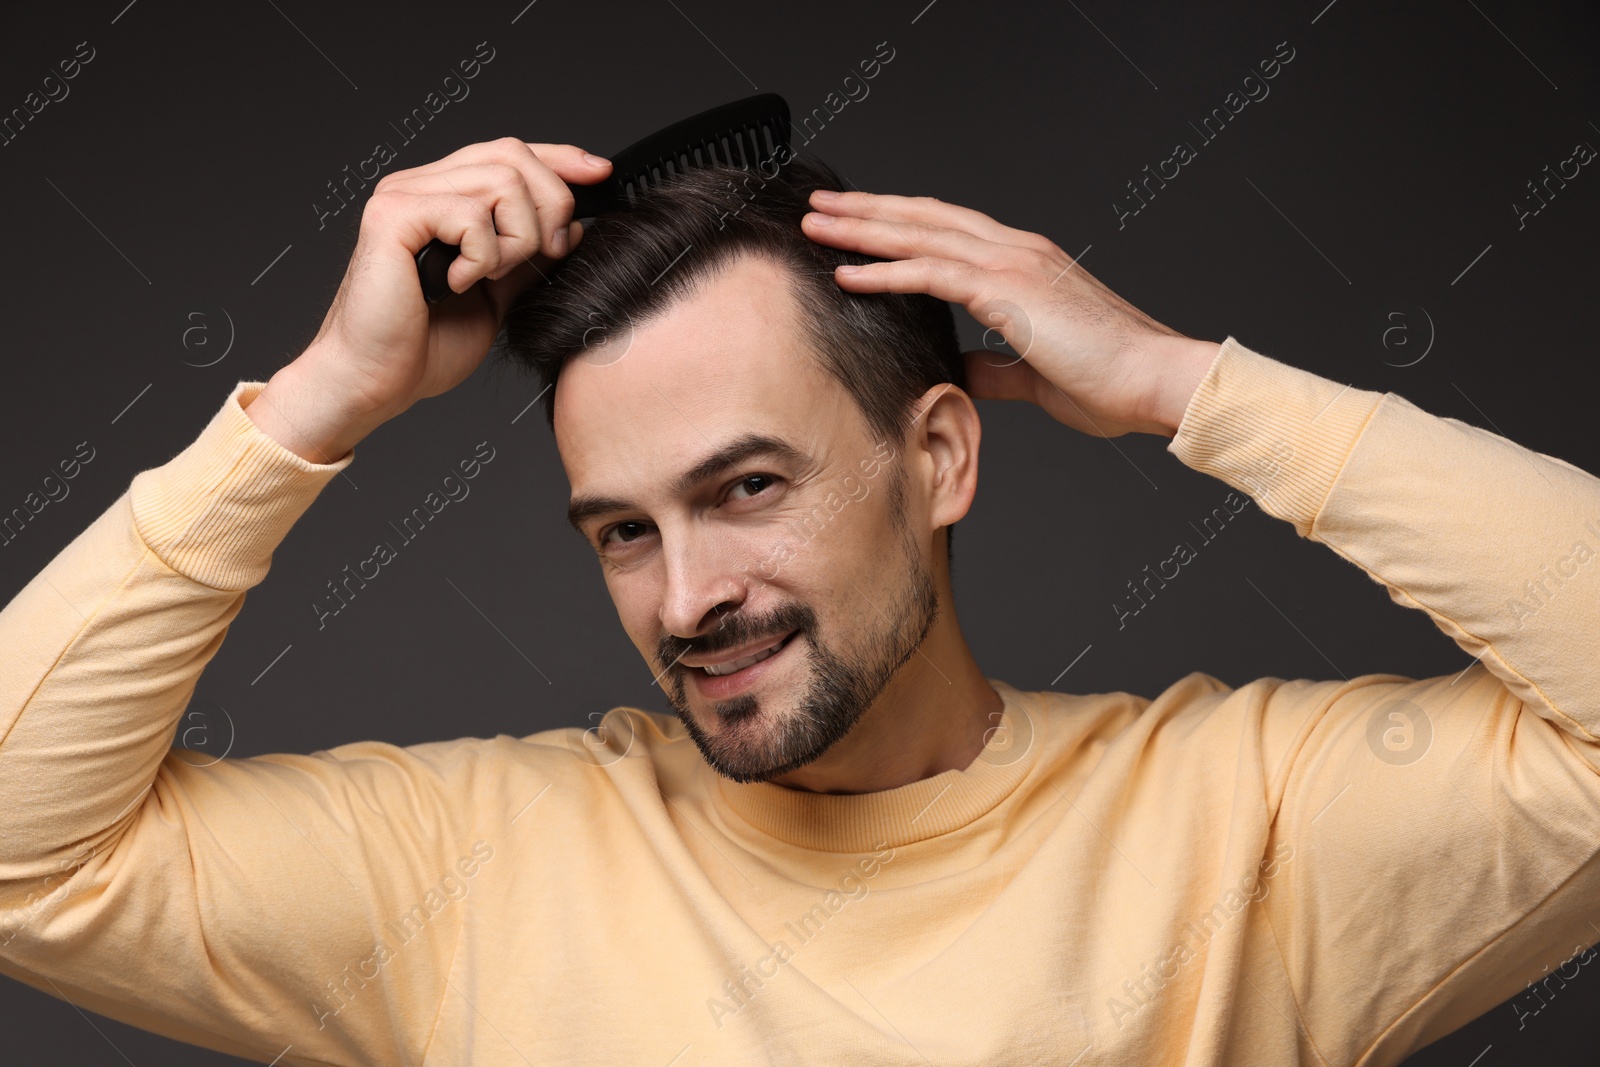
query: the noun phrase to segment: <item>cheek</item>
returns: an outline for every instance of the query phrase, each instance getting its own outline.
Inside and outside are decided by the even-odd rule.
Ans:
[[[782,511],[758,523],[720,531],[710,553],[717,567],[732,581],[746,600],[760,599],[762,587],[769,584],[788,586],[795,574],[810,566],[810,558],[816,554],[819,538],[814,526],[809,526],[799,512]]]
[[[815,608],[820,616],[830,618],[830,625],[852,631],[860,625],[878,620],[878,610],[884,610],[884,591],[893,587],[902,565],[898,559],[898,539],[891,536],[885,522],[862,506],[852,504],[833,517],[825,530],[797,551],[795,560],[788,569],[790,590]]]

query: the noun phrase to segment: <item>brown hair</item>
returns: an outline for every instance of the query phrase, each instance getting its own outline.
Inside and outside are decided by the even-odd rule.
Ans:
[[[645,190],[629,207],[602,214],[587,227],[581,243],[509,308],[504,325],[503,358],[536,371],[542,380],[546,417],[553,425],[554,393],[563,364],[618,330],[637,325],[693,292],[695,285],[742,254],[763,255],[788,269],[808,348],[853,398],[875,436],[902,443],[913,415],[912,405],[931,387],[946,382],[965,388],[965,370],[950,304],[926,294],[850,293],[833,280],[836,265],[872,263],[878,259],[813,242],[800,228],[812,190],[846,188],[839,175],[822,162],[793,157],[751,172],[720,165],[685,170]]]

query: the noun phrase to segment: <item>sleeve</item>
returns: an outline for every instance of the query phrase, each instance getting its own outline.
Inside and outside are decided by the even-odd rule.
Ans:
[[[406,748],[366,742],[324,752],[211,761],[170,747],[185,707],[250,587],[265,578],[274,549],[329,480],[353,460],[353,452],[330,464],[309,464],[257,428],[244,409],[265,386],[243,381],[193,444],[164,465],[138,474],[127,491],[62,551],[0,613],[0,973],[132,1025],[242,1057],[285,1064],[419,1062],[444,992],[460,908],[407,923],[417,904],[473,851],[473,790],[483,746],[447,742]]]
[[[1277,943],[1294,1003],[1281,1003],[1328,1062],[1344,1064],[1391,1063],[1513,997],[1519,1018],[1538,1009],[1573,963],[1600,935],[1600,566],[1600,480],[1578,468],[1456,420],[1432,416],[1398,396],[1350,388],[1257,354],[1229,337],[1194,395],[1169,449],[1186,464],[1250,494],[1261,508],[1366,571],[1400,605],[1421,610],[1476,661],[1459,675],[1419,680],[1377,674],[1324,683],[1262,681],[1254,686],[1271,849],[1288,842],[1298,857],[1262,904]]]

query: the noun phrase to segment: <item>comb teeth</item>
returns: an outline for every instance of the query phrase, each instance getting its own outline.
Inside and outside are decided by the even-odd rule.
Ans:
[[[697,143],[680,148],[672,154],[647,161],[640,161],[641,169],[627,176],[623,188],[624,197],[630,204],[646,191],[686,171],[716,164],[736,166],[748,170],[757,167],[762,161],[774,158],[787,141],[779,136],[773,123],[762,122],[758,124],[729,128]]]
[[[715,164],[750,170],[788,147],[789,111],[787,103],[778,94],[765,94],[726,104],[681,121],[629,146],[612,158],[617,167],[611,187],[619,203],[632,204],[640,194],[686,171]],[[604,197],[596,189],[594,203],[603,206]]]

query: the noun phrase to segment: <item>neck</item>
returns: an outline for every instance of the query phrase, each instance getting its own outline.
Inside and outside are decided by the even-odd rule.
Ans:
[[[787,788],[821,793],[854,794],[892,789],[950,770],[965,770],[982,750],[988,732],[999,726],[1003,700],[987,681],[970,652],[955,616],[948,579],[939,582],[939,614],[927,637],[849,733],[814,762],[771,780]]]

